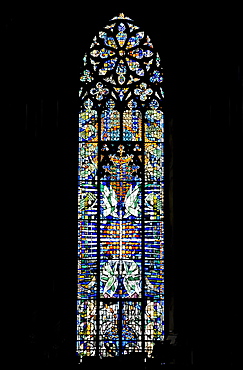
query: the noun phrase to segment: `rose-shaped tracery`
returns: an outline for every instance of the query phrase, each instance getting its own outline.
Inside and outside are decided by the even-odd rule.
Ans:
[[[143,76],[149,73],[151,68],[153,67],[158,70],[159,57],[153,53],[153,46],[148,36],[136,26],[131,23],[129,18],[119,16],[111,21],[114,22],[104,27],[104,31],[99,31],[99,36],[94,38],[91,45],[90,56],[91,68],[101,76],[103,76],[104,81],[124,88],[127,85],[131,85],[135,83],[142,82]],[[161,82],[162,79],[158,73],[151,72],[153,73],[149,75],[151,83],[157,82]],[[117,88],[113,90],[117,92]]]

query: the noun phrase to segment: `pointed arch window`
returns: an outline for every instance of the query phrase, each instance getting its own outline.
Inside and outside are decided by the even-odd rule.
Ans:
[[[78,188],[78,289],[77,312],[77,352],[79,356],[116,356],[134,351],[151,353],[154,341],[163,339],[164,333],[164,134],[164,123],[162,107],[163,97],[162,83],[163,75],[160,58],[147,34],[133,23],[131,19],[121,14],[113,19],[94,38],[88,52],[84,55],[80,81],[79,148]]]

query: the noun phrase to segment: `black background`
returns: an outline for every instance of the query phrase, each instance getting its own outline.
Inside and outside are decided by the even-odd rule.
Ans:
[[[173,119],[174,161],[174,216],[173,253],[167,249],[168,259],[166,266],[168,278],[167,289],[175,292],[175,329],[181,337],[181,341],[194,349],[194,364],[237,362],[237,336],[240,332],[241,271],[242,227],[242,72],[242,22],[239,8],[232,3],[218,6],[203,2],[180,4],[148,1],[148,6],[144,3],[116,4],[87,2],[76,5],[69,2],[62,5],[44,5],[41,1],[28,6],[23,4],[3,10],[1,18],[1,65],[1,89],[3,93],[2,126],[3,169],[7,172],[3,176],[2,203],[8,206],[3,210],[8,227],[4,227],[2,263],[5,297],[3,306],[6,307],[9,339],[5,342],[11,351],[11,360],[18,362],[56,363],[60,360],[69,364],[75,364],[77,212],[77,142],[79,74],[83,56],[93,38],[110,19],[121,12],[133,19],[135,23],[147,32],[160,55],[164,69],[165,113],[165,125],[168,133],[169,122]],[[171,244],[171,235],[169,231],[167,244]]]

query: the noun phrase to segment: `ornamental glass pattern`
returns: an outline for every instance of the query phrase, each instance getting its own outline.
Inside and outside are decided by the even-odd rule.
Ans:
[[[116,356],[133,352],[146,352],[151,356],[154,341],[164,339],[164,121],[162,107],[164,93],[161,86],[163,75],[160,58],[147,34],[133,23],[130,18],[121,14],[113,19],[94,38],[88,51],[84,56],[80,79],[79,147],[78,184],[78,288],[77,311],[77,352],[79,356]]]

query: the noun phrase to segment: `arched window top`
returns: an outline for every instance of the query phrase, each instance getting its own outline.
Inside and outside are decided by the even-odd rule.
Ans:
[[[90,46],[90,50],[85,55],[83,59],[83,66],[80,79],[81,83],[80,96],[83,99],[90,97],[101,103],[104,98],[111,97],[119,101],[126,101],[133,95],[143,105],[145,101],[155,99],[162,100],[164,94],[161,85],[163,78],[160,56],[154,49],[153,45],[149,36],[139,27],[133,24],[133,20],[121,13],[120,15],[111,19],[109,24],[104,27],[94,38]]]

